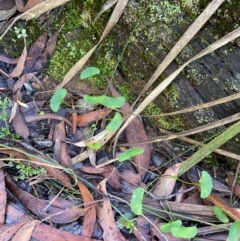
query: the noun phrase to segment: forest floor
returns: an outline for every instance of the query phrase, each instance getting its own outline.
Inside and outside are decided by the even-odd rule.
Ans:
[[[125,122],[133,112],[130,105],[114,86],[110,79],[104,76],[106,87],[104,95],[87,81],[101,74],[101,70],[93,66],[85,66],[89,56],[82,59],[60,82],[54,79],[45,71],[54,53],[62,26],[61,24],[50,36],[47,30],[36,37],[28,47],[26,43],[27,34],[24,28],[14,27],[8,30],[12,12],[15,18],[24,19],[32,8],[44,9],[43,1],[28,1],[28,7],[16,0],[18,12],[13,11],[16,1],[6,0],[0,3],[0,13],[11,14],[2,19],[0,45],[0,142],[1,164],[0,175],[2,181],[0,187],[0,241],[7,240],[26,241],[31,240],[48,241],[69,240],[73,241],[114,240],[221,240],[238,241],[240,236],[240,186],[237,182],[239,166],[235,169],[235,175],[229,171],[220,155],[207,157],[211,152],[223,153],[218,148],[239,131],[238,122],[207,144],[203,144],[182,135],[176,141],[169,141],[176,137],[166,130],[158,128],[145,117],[134,116],[130,123]],[[8,51],[20,40],[22,44],[21,53],[14,57]],[[9,31],[16,37],[16,41],[2,36]],[[211,165],[213,158],[218,159],[215,166]],[[118,1],[108,1],[112,4],[109,8]],[[121,16],[123,9],[115,15]],[[69,82],[68,89],[64,86]],[[238,154],[234,156],[239,161]]]

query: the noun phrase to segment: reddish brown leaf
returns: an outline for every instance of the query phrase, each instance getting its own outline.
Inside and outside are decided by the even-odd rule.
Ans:
[[[20,241],[18,240],[25,241],[29,241],[31,238],[33,231],[35,227],[39,222],[38,220],[34,220],[32,221],[31,221],[27,223],[22,226],[21,227],[16,233],[12,239],[12,241]]]
[[[92,239],[85,236],[71,234],[71,233],[59,230],[51,226],[44,224],[38,224],[35,228],[32,235],[35,238],[40,241],[64,241],[68,240],[75,241],[96,241],[96,239]],[[7,207],[7,211],[6,215],[16,222],[20,220],[28,221],[29,220],[28,216],[19,211],[14,207],[12,205],[8,205]],[[2,241],[1,237],[0,235],[0,240]],[[4,238],[3,241],[5,241]],[[24,221],[23,224],[25,223]]]
[[[233,180],[234,182],[234,178],[228,171],[227,173],[227,183],[230,188],[232,188]],[[233,189],[233,191],[234,195],[235,195],[240,198],[240,185],[237,183],[236,183]]]
[[[31,70],[35,64],[37,60],[40,56],[43,51],[44,51],[47,41],[47,36],[48,38],[47,32],[45,32],[37,38],[37,39],[30,48],[28,52],[28,57],[25,63],[25,69],[27,73],[33,72]]]
[[[21,111],[21,110],[18,105],[16,111],[16,114],[13,119],[12,122],[12,124],[16,133],[19,134],[27,143],[30,134],[29,130],[27,126],[25,118]]]
[[[65,123],[62,121],[56,126],[55,131],[55,147],[60,147],[58,154],[56,150],[54,150],[55,156],[59,154],[58,159],[61,164],[66,167],[72,168],[72,162],[70,157],[68,153],[66,141]]]
[[[24,2],[21,0],[16,0],[16,5],[19,12],[24,12],[43,2],[45,0],[29,0],[25,6]]]
[[[128,143],[132,143],[142,141],[146,141],[148,138],[144,127],[139,117],[135,117],[132,121],[128,126],[125,131]],[[145,143],[147,144],[135,144],[131,146],[135,148],[137,148],[135,147],[141,148],[145,151],[141,154],[134,157],[134,162],[136,163],[138,171],[141,175],[143,179],[145,174],[148,169],[150,160],[151,152],[151,148],[150,144]],[[126,117],[130,114],[126,114],[130,112],[131,112],[131,107],[129,103],[125,101],[125,103],[121,108],[124,113],[126,113],[125,116]],[[121,96],[121,94],[116,90],[112,84],[108,81],[110,92],[111,90],[112,96],[117,97]]]
[[[20,230],[18,229],[22,227],[21,226],[25,224],[25,222],[19,222],[21,223],[11,224],[12,225],[7,224],[0,226],[0,240],[3,241],[9,241],[13,235],[18,231],[16,230]]]
[[[77,126],[77,113],[75,112],[71,114],[71,116],[70,120],[72,123],[72,134],[75,134]]]
[[[127,182],[135,185],[139,185],[141,181],[141,176],[142,175],[133,173],[133,171],[125,169],[124,171],[120,173],[120,175],[122,178],[123,179]]]
[[[21,55],[15,68],[9,75],[12,77],[18,77],[22,74],[24,67],[25,62],[27,55],[27,51],[26,46],[25,46]]]
[[[2,169],[0,169],[0,224],[1,226],[4,222],[5,220],[5,216],[6,200],[6,192],[5,188],[4,173]]]
[[[43,69],[46,68],[54,51],[56,44],[59,32],[61,31],[62,26],[60,26],[56,32],[51,36],[47,42],[46,47],[44,51],[37,60],[37,61],[31,70],[31,72],[38,72]]]
[[[52,203],[51,200],[44,200],[36,198],[30,194],[18,188],[12,179],[9,175],[6,175],[6,181],[7,185],[11,190],[12,192],[24,206],[41,218],[45,218],[55,223],[68,223],[74,221],[85,214],[87,210],[79,208],[79,207],[72,203],[64,199],[57,198],[56,197]]]
[[[236,208],[230,208],[221,197],[220,198],[217,194],[211,193],[208,197],[207,199],[211,201],[214,204],[218,206],[228,215],[235,220],[240,220],[240,214]]]
[[[37,114],[39,115],[27,116],[26,117],[26,122],[28,123],[41,120],[50,119],[62,121],[64,121],[69,124],[71,125],[71,122],[64,117],[56,114],[47,113],[43,115]]]
[[[96,208],[97,210],[97,216],[100,224],[103,229],[103,238],[104,240],[113,241],[118,240],[118,231],[115,222],[114,218],[110,201],[107,199],[106,199],[102,202],[97,204]],[[100,191],[106,195],[107,195],[106,187],[106,183],[107,179],[105,179],[99,183],[98,188]]]
[[[157,197],[161,197],[166,196],[171,194],[174,188],[176,182],[176,178],[173,177],[177,177],[180,165],[181,164],[175,164],[166,170],[164,174],[160,176],[157,184],[153,192],[153,194]]]
[[[13,58],[15,59],[6,56],[0,55],[0,61],[5,63],[12,64],[17,64],[18,62],[19,58]]]
[[[92,195],[86,187],[82,182],[78,181],[78,186],[82,195],[82,196],[84,203],[84,207],[86,208],[90,207],[89,209],[84,216],[83,226],[82,235],[84,235],[90,237],[92,236],[94,230],[94,226],[96,221],[96,209],[93,202],[94,202],[94,199]]]
[[[80,126],[87,126],[103,118],[109,114],[112,110],[107,108],[102,108],[104,109],[101,109],[84,114],[78,116],[77,119],[77,125]],[[72,116],[71,118],[70,116],[70,121],[73,122]]]
[[[97,168],[90,166],[84,166],[80,169],[83,171],[87,173],[96,174],[102,174],[107,180],[108,184],[117,189],[121,189],[122,186],[120,180],[121,179],[120,176],[119,172],[116,170],[114,170],[115,168],[113,165],[108,165],[101,168]],[[113,169],[114,171],[113,173]]]

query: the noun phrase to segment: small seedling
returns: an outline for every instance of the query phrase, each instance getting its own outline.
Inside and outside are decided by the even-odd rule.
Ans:
[[[166,224],[160,226],[160,230],[163,232],[172,233],[172,235],[176,238],[184,238],[188,239],[192,238],[196,236],[197,232],[198,231],[196,226],[190,227],[184,227],[181,220],[175,220],[177,221],[170,222]]]
[[[213,186],[212,178],[211,177],[206,171],[202,171],[202,175],[200,180],[199,185],[201,189],[201,195],[200,193],[201,198],[207,198],[210,194],[212,190]]]
[[[33,168],[30,164],[30,163],[25,164],[25,163],[18,161],[17,160],[15,167],[18,171],[19,172],[19,176],[15,177],[16,182],[18,179],[23,180],[26,178],[41,174],[45,174],[46,172],[47,171],[43,168]],[[13,167],[14,165],[14,163],[10,161],[8,164],[9,166]]]
[[[227,216],[221,208],[215,205],[213,208],[213,210],[216,216],[221,222],[226,223],[230,220],[227,218]]]
[[[137,188],[133,191],[132,196],[130,201],[130,205],[131,211],[137,215],[141,215],[142,213],[142,204],[143,196],[145,191],[144,188],[138,187],[140,188]]]
[[[52,110],[52,111],[57,112],[61,104],[62,104],[67,93],[66,89],[59,89],[57,90],[56,90],[50,100],[50,106]]]
[[[95,75],[100,74],[100,70],[98,68],[94,67],[88,67],[82,71],[80,75],[80,79],[83,80],[89,78],[90,78]]]

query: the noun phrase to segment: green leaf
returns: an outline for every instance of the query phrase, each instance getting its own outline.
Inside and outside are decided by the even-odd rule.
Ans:
[[[123,121],[122,118],[121,114],[117,112],[116,112],[115,116],[112,118],[110,123],[106,126],[106,130],[110,131],[114,131],[118,129],[121,125]]]
[[[229,232],[229,235],[227,241],[238,241],[240,237],[240,220],[236,221],[231,225]]]
[[[182,225],[182,221],[180,220],[175,220],[177,221],[170,222],[166,224],[160,226],[160,230],[163,232],[167,232],[169,233],[171,232],[171,228],[174,227],[181,227]]]
[[[142,213],[142,204],[143,196],[145,191],[144,188],[138,187],[140,188],[137,188],[133,191],[132,196],[130,201],[130,205],[131,211],[137,215],[141,215]]]
[[[226,223],[229,221],[229,220],[227,216],[223,210],[219,207],[215,205],[213,208],[213,210],[216,216],[221,222]]]
[[[82,80],[88,78],[89,78],[95,75],[100,74],[100,70],[98,68],[94,67],[88,67],[82,71],[80,75],[80,79]]]
[[[97,150],[101,147],[101,143],[100,142],[96,142],[92,143],[90,142],[85,144],[87,145],[87,146],[92,149]]]
[[[182,227],[172,227],[171,230],[172,235],[176,238],[184,238],[189,239],[195,237],[198,231],[198,230],[196,226],[188,227],[180,226]]]
[[[119,160],[121,162],[122,162],[126,160],[130,159],[135,156],[143,153],[145,151],[141,148],[132,148],[130,149],[129,149],[121,154],[120,153]]]
[[[199,184],[201,188],[201,195],[200,193],[201,198],[207,198],[210,194],[212,190],[213,186],[212,178],[211,177],[206,171],[202,171],[202,175],[200,180],[200,184]]]
[[[50,101],[50,108],[53,110],[51,111],[57,112],[65,97],[67,93],[66,89],[58,89],[58,91],[57,89],[51,98]]]
[[[123,97],[109,97],[105,95],[99,96],[94,96],[84,95],[84,100],[89,103],[93,105],[100,104],[112,109],[118,108],[122,106],[124,104],[125,100],[125,98]]]

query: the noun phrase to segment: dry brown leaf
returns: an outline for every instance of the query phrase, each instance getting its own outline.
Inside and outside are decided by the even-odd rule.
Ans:
[[[231,175],[231,173],[227,172],[227,183],[230,188],[232,188],[232,185],[234,180],[234,176]],[[240,198],[240,186],[237,182],[234,186],[233,191],[234,195],[235,195]]]
[[[5,63],[12,64],[17,64],[17,63],[19,59],[20,58],[13,58],[15,59],[2,55],[0,55],[0,61]]]
[[[77,127],[77,122],[78,120],[77,113],[75,112],[71,114],[70,120],[72,123],[72,134],[75,134]]]
[[[106,108],[102,108],[104,109],[101,109],[84,114],[78,115],[77,120],[77,125],[81,127],[82,126],[87,126],[107,116],[113,110]],[[70,121],[73,122],[73,118],[71,117],[70,116]]]
[[[5,220],[5,216],[6,202],[7,199],[6,195],[5,182],[4,177],[4,173],[2,169],[0,169],[0,225],[2,225],[3,224]]]
[[[166,196],[171,194],[174,188],[176,182],[176,178],[173,178],[178,176],[178,172],[180,167],[180,164],[175,164],[166,170],[164,174],[160,176],[157,184],[153,192],[153,194],[157,197],[161,197]]]
[[[113,6],[118,0],[108,0],[102,7],[100,11],[97,15],[94,21],[96,21],[102,14]]]
[[[80,190],[84,203],[84,207],[86,208],[90,207],[89,209],[84,216],[83,226],[82,235],[84,235],[90,237],[91,237],[93,233],[96,220],[96,210],[94,202],[94,199],[92,195],[83,183],[78,180],[78,186]]]
[[[16,0],[16,5],[19,12],[24,12],[43,2],[45,0],[29,0],[26,4],[26,6],[22,0]]]
[[[9,241],[13,235],[18,231],[16,230],[20,230],[18,229],[26,223],[24,222],[19,222],[21,223],[11,224],[7,224],[0,226],[0,240],[3,241]]]
[[[11,241],[20,241],[18,240],[25,241],[29,241],[31,238],[33,231],[35,227],[39,222],[38,220],[35,220],[31,221],[27,223],[26,223],[22,226],[21,227],[16,233],[13,237]]]
[[[127,142],[132,143],[140,141],[146,141],[148,138],[144,127],[138,116],[137,115],[127,127],[125,134],[126,132]],[[141,148],[145,151],[143,153],[134,157],[134,161],[137,167],[139,173],[142,177],[143,178],[145,174],[149,167],[150,160],[151,154],[151,148],[150,144],[144,143],[146,144],[137,144],[132,146],[135,147]],[[125,117],[129,116],[129,112],[131,112],[131,107],[129,103],[125,102],[121,109],[125,114]],[[115,88],[112,83],[110,83],[108,79],[107,79],[112,96],[117,97],[121,96],[121,95]]]
[[[13,71],[9,74],[12,77],[19,77],[22,73],[24,69],[25,59],[26,61],[27,55],[27,50],[25,45],[22,53],[19,59],[18,58],[18,62],[16,66]]]
[[[47,32],[45,32],[39,36],[32,45],[28,51],[27,59],[25,63],[25,68],[27,73],[31,72],[31,71],[33,67],[44,50],[47,42],[48,36]]]
[[[16,7],[15,0],[10,0],[6,1],[2,1],[0,5],[0,21],[6,20],[10,18],[16,11],[17,10]]]
[[[96,208],[97,210],[97,216],[100,224],[103,230],[103,239],[109,241],[113,241],[118,240],[118,231],[115,222],[114,218],[110,201],[107,199],[106,199],[102,202],[97,204]],[[105,179],[99,183],[97,188],[103,193],[106,195],[107,195],[106,187],[106,183],[107,179]]]
[[[64,241],[68,240],[75,241],[97,241],[96,239],[92,239],[85,236],[79,235],[75,235],[68,232],[59,230],[51,226],[44,224],[38,224],[35,228],[32,235],[35,238],[40,241]],[[8,205],[6,215],[16,222],[20,220],[23,220],[27,222],[29,221],[29,217],[18,210],[13,206],[12,205]],[[5,241],[3,238],[2,240],[0,235],[0,237],[0,241]],[[5,240],[8,241],[8,240],[9,239]],[[24,221],[23,224],[25,223]]]
[[[217,194],[211,193],[208,197],[207,199],[211,201],[214,204],[218,206],[229,216],[234,220],[240,220],[240,212],[235,208],[230,208],[221,197],[220,198]]]
[[[86,209],[82,209],[77,206],[74,204],[64,199],[58,198],[60,197],[54,198],[54,201],[48,200],[39,199],[26,192],[21,189],[18,188],[12,179],[9,175],[6,175],[6,182],[8,187],[10,188],[12,192],[24,206],[30,210],[39,217],[42,218],[47,219],[55,223],[68,223],[76,220],[81,216],[85,214],[87,210]]]

